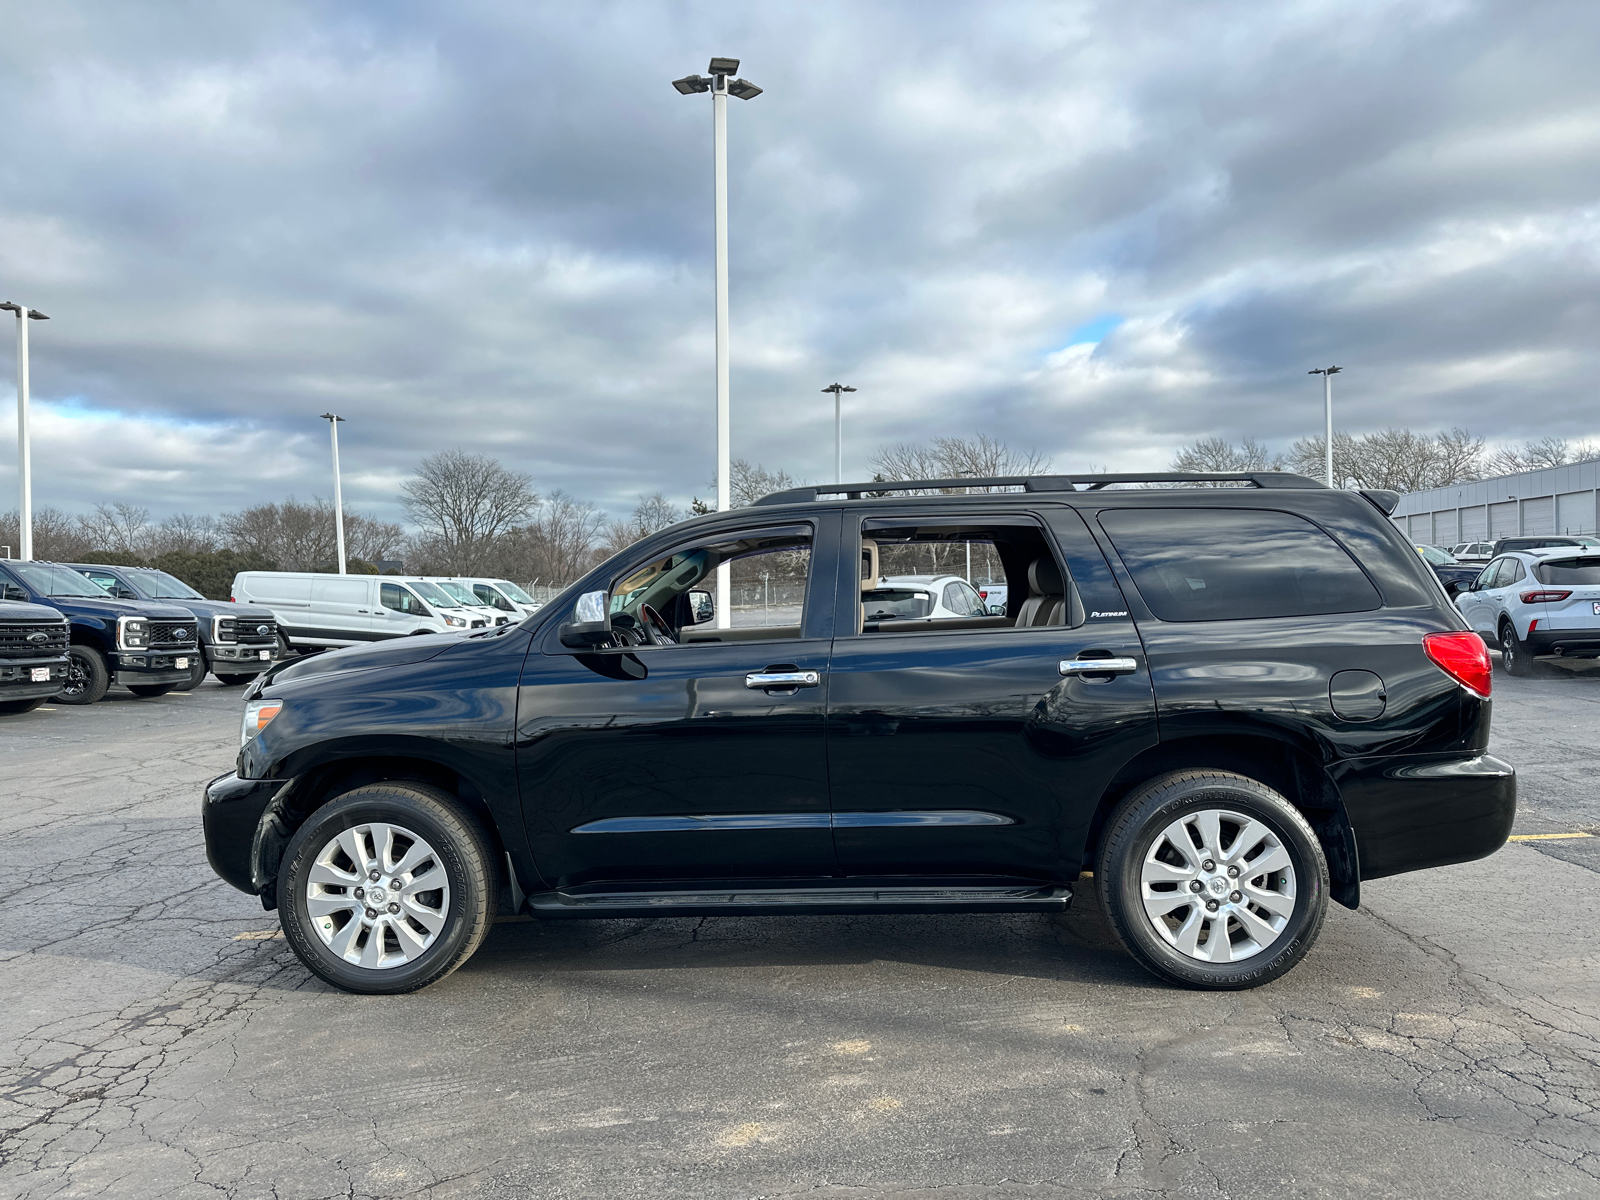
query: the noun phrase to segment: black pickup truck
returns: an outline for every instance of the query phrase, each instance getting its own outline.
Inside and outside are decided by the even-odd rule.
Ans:
[[[0,714],[16,714],[30,711],[58,692],[67,681],[69,632],[67,621],[58,610],[41,605],[0,600]]]
[[[165,602],[185,608],[197,621],[199,641],[198,654],[190,661],[189,688],[200,685],[209,669],[226,686],[244,685],[281,658],[278,626],[270,608],[208,599],[173,575],[155,568],[73,563],[71,567],[119,599]]]
[[[43,561],[0,561],[0,598],[34,603],[54,609],[68,618],[70,625],[69,661],[66,681],[57,698],[60,703],[90,704],[102,698],[113,681],[142,697],[161,696],[189,679],[191,662],[198,651],[196,620],[187,610],[174,605],[116,599],[98,585],[66,566]]]

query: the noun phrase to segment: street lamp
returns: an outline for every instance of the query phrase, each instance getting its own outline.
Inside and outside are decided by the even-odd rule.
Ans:
[[[341,417],[331,413],[324,413],[321,418],[329,420],[330,427],[334,481],[334,501],[338,563],[338,574],[343,575],[347,574],[346,565],[345,544],[342,514],[342,499],[337,430],[337,424],[345,420]]]
[[[29,373],[28,320],[49,320],[45,314],[13,302],[0,303],[0,310],[14,312],[17,321],[16,352],[18,423],[20,559],[26,561],[33,559],[31,474],[31,446],[29,420]]]
[[[842,483],[842,430],[841,393],[853,393],[858,390],[853,387],[841,385],[837,382],[822,389],[823,393],[833,393],[835,397],[836,423],[836,483]]]
[[[713,102],[715,286],[715,338],[717,418],[717,462],[718,512],[731,509],[731,469],[729,401],[726,134],[726,99],[729,94],[746,101],[762,93],[762,89],[744,79],[732,78],[738,70],[739,59],[713,56],[708,66],[709,78],[694,74],[672,82],[678,93],[689,95],[711,91]],[[719,565],[717,617],[719,628],[729,628],[731,584],[730,564],[724,563]]]
[[[1343,370],[1338,365],[1325,368],[1310,370],[1308,374],[1321,374],[1325,381],[1325,416],[1326,420],[1325,439],[1325,480],[1328,487],[1334,487],[1334,448],[1331,386],[1331,376]]]

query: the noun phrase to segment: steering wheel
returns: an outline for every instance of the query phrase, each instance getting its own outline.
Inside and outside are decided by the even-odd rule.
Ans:
[[[678,639],[670,626],[654,608],[648,604],[641,604],[637,611],[643,631],[653,645],[670,645],[677,644]]]

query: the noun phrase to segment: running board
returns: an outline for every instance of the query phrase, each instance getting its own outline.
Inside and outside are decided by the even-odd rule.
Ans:
[[[702,887],[694,890],[590,892],[551,891],[527,896],[527,909],[537,916],[585,918],[704,915],[816,915],[845,912],[910,913],[957,912],[1065,912],[1072,898],[1071,888],[1058,886],[1009,885],[1005,886],[828,888],[716,890]]]

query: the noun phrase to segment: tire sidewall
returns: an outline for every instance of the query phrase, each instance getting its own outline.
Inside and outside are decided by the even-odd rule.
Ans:
[[[199,687],[203,682],[210,669],[210,663],[203,650],[197,650],[195,657],[197,665],[191,666],[189,679],[182,684],[182,690],[189,691]]]
[[[451,813],[443,820],[405,792],[364,788],[317,809],[292,837],[280,866],[277,894],[285,936],[303,963],[323,980],[344,990],[370,994],[392,994],[417,990],[450,971],[459,961],[473,930],[472,911],[487,900],[476,894],[475,874],[465,856],[477,853],[465,823]],[[343,830],[374,821],[403,826],[422,836],[437,852],[451,888],[451,904],[444,931],[416,962],[382,970],[357,967],[334,955],[312,928],[305,895],[305,875],[323,847]]]
[[[1129,823],[1115,822],[1098,875],[1104,904],[1125,944],[1146,967],[1168,980],[1206,989],[1244,989],[1266,983],[1289,971],[1310,950],[1326,915],[1329,882],[1325,858],[1315,835],[1291,804],[1269,788],[1246,779],[1229,780],[1211,777],[1179,783],[1170,794],[1157,787],[1143,804],[1136,804]],[[1234,964],[1211,964],[1192,959],[1166,942],[1153,927],[1142,902],[1140,865],[1156,837],[1174,821],[1201,809],[1230,809],[1266,823],[1288,852],[1296,875],[1297,899],[1287,927],[1269,947],[1250,958]]]
[[[1508,621],[1502,628],[1500,640],[1502,652],[1502,664],[1507,673],[1516,677],[1527,677],[1533,673],[1533,661],[1524,642],[1518,636],[1514,626]]]
[[[72,644],[68,650],[69,657],[83,664],[88,677],[83,693],[72,697],[64,690],[55,697],[57,702],[74,705],[86,705],[94,703],[103,698],[110,686],[110,673],[103,656],[91,646]]]

